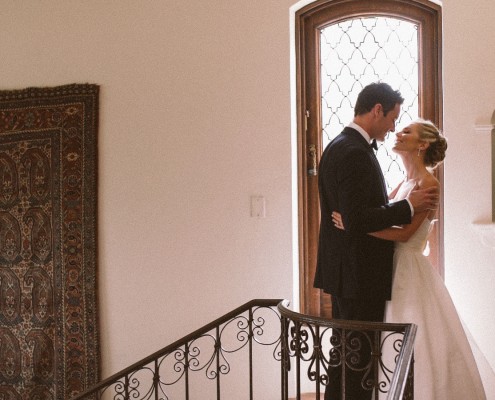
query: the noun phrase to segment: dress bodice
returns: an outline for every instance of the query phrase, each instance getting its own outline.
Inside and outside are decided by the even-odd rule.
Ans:
[[[396,242],[395,246],[396,250],[403,249],[407,249],[415,251],[423,252],[425,247],[428,235],[429,234],[432,221],[427,218],[425,219],[416,231],[410,238],[407,242]],[[416,181],[410,180],[402,183],[401,186],[392,201],[396,201],[401,200],[407,197],[411,190],[413,190],[416,185]]]
[[[413,235],[409,239],[407,242],[396,242],[396,250],[405,249],[416,251],[423,252],[425,247],[427,238],[430,231],[431,224],[432,222],[427,218],[425,218],[422,223]]]

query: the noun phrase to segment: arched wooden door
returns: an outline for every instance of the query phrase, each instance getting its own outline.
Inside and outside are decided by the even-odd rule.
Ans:
[[[319,229],[319,205],[317,179],[319,158],[325,146],[352,120],[354,103],[360,90],[369,83],[376,81],[385,81],[400,90],[405,100],[398,125],[406,124],[418,116],[431,120],[442,128],[441,77],[441,8],[437,4],[421,0],[357,0],[353,1],[327,0],[313,3],[296,12],[296,26],[298,149],[299,228],[300,266],[300,295],[301,311],[315,315],[331,316],[330,297],[313,288]],[[391,151],[387,141],[378,148],[377,154],[389,188],[394,188],[404,175],[400,160]],[[438,213],[438,220],[429,239],[429,257],[435,267],[443,274],[443,242],[442,203]],[[438,177],[442,182],[442,168],[437,170]]]

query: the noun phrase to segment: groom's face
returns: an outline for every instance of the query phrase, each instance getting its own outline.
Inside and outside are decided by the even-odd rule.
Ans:
[[[400,104],[396,104],[394,108],[385,115],[383,112],[383,107],[380,105],[377,115],[375,127],[374,132],[375,130],[374,138],[378,141],[384,141],[386,136],[389,132],[395,132],[396,122],[399,116],[401,107]]]

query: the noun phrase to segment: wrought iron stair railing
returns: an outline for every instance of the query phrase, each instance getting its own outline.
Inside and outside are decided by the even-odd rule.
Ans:
[[[360,365],[365,387],[373,393],[373,399],[386,399],[390,400],[413,399],[413,345],[417,326],[410,324],[388,324],[331,320],[309,316],[291,311],[286,300],[260,299],[250,301],[190,334],[106,379],[72,398],[72,400],[162,400],[224,399],[277,400],[300,399],[302,391],[312,391],[318,400],[328,380],[328,370],[332,365],[346,372],[350,369],[356,369],[355,364],[357,347],[365,340],[372,344],[372,356],[366,366]]]

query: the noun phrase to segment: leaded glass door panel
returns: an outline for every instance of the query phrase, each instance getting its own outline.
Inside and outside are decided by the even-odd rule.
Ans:
[[[330,25],[321,30],[320,36],[321,128],[321,151],[353,119],[353,107],[361,89],[370,83],[380,81],[386,82],[401,93],[405,99],[397,125],[398,129],[414,120],[418,115],[418,28],[417,24],[391,17],[366,17],[351,19]],[[389,134],[384,143],[380,143],[377,153],[377,157],[383,170],[388,190],[395,188],[406,176],[400,157],[392,151],[395,134]]]

